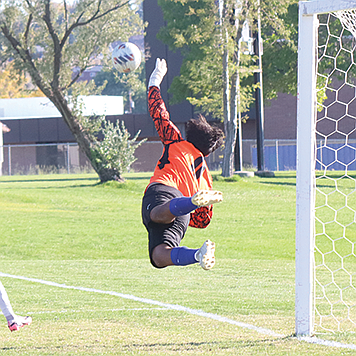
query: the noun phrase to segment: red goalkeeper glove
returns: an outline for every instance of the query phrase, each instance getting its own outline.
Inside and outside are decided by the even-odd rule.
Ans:
[[[190,219],[189,226],[196,228],[206,228],[209,224],[211,220],[213,213],[212,211],[213,207],[212,205],[209,207],[201,207],[190,213]]]

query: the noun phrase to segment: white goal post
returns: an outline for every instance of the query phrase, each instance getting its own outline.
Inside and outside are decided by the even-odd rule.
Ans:
[[[315,173],[316,167],[316,147],[317,93],[316,81],[317,75],[318,28],[319,24],[318,14],[332,13],[339,11],[356,9],[356,0],[351,1],[337,0],[319,0],[317,1],[299,1],[298,72],[297,133],[297,170],[296,193],[296,267],[295,330],[297,336],[309,336],[313,334],[315,313],[314,303],[315,295],[315,221],[316,179]],[[325,142],[331,137],[325,137]],[[329,239],[333,245],[333,239]],[[346,176],[348,167],[346,165]],[[345,139],[349,141],[349,136]],[[335,154],[337,160],[337,150]]]

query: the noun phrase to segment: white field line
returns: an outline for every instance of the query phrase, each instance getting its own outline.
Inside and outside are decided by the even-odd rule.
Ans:
[[[0,277],[6,277],[28,281],[47,285],[61,288],[77,290],[88,292],[104,294],[116,296],[118,297],[135,301],[142,303],[159,306],[167,309],[181,311],[191,314],[231,324],[247,329],[253,330],[261,334],[267,335],[275,337],[284,337],[284,335],[278,334],[273,331],[268,329],[262,328],[249,324],[237,321],[211,313],[206,312],[174,304],[164,303],[155,300],[144,298],[137,297],[133,295],[120,293],[112,291],[106,291],[90,288],[73,286],[69,286],[65,284],[60,284],[55,282],[47,281],[39,279],[12,275],[0,272]]]
[[[66,285],[34,278],[30,278],[22,276],[18,276],[0,272],[0,277],[5,277],[33,282],[60,288],[70,289],[88,292],[111,295],[147,304],[158,306],[160,308],[146,308],[148,309],[162,309],[182,311],[191,314],[238,326],[245,329],[253,330],[261,334],[281,338],[287,337],[285,335],[279,334],[269,329],[259,327],[249,324],[237,321],[215,314],[174,304],[165,303],[145,298],[137,297],[133,295],[120,293],[112,291],[106,291],[90,288]],[[314,337],[298,337],[297,339],[304,342],[326,346],[356,350],[356,345],[352,344],[345,344],[338,342],[325,340]],[[132,308],[132,310],[143,310],[144,308]],[[119,310],[121,309],[113,309],[113,311]]]
[[[55,314],[76,313],[86,313],[91,312],[95,313],[102,312],[107,312],[128,311],[142,311],[159,310],[166,311],[170,310],[166,308],[150,307],[148,308],[124,308],[104,309],[95,309],[89,310],[91,309],[79,310],[72,310],[68,309],[60,310],[36,311],[38,312],[27,312],[28,315],[47,314]]]
[[[303,341],[310,343],[315,344],[332,347],[340,348],[351,349],[356,350],[356,345],[354,344],[344,344],[339,342],[326,340],[315,338],[317,337],[298,337],[298,340]]]

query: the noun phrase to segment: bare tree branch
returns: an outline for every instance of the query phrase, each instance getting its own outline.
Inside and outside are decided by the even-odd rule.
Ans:
[[[28,19],[25,32],[24,35],[24,39],[26,47],[28,48],[28,38],[30,27],[32,22],[33,16],[31,13],[28,18]]]
[[[70,27],[65,33],[61,41],[61,47],[62,49],[67,40],[72,32],[76,27],[80,26],[81,22],[80,21],[83,16],[84,16],[85,12],[84,10],[78,17],[77,19]],[[92,18],[96,16],[100,11],[101,1],[99,1],[97,10],[96,11]]]
[[[78,72],[73,78],[72,81],[63,89],[69,89],[81,76],[84,72],[89,66],[85,66],[81,68]]]
[[[96,20],[103,17],[112,12],[129,4],[130,1],[129,0],[125,2],[126,3],[116,5],[114,8],[110,9],[94,18],[91,19],[93,20],[88,20],[87,23],[92,22],[94,20]],[[86,24],[85,22],[84,24]]]
[[[91,22],[102,18],[100,22],[104,23],[108,20],[104,16],[122,7],[127,6],[130,0],[115,0],[114,5],[107,5],[108,9],[103,6],[106,0],[92,0],[82,1],[85,6],[83,11],[78,10],[75,17],[71,16],[69,0],[62,0],[63,7],[61,9],[64,23],[57,24],[53,9],[55,5],[51,5],[55,1],[47,0],[25,0],[10,3],[21,12],[19,18],[15,18],[12,13],[4,13],[4,20],[0,22],[0,31],[8,43],[9,51],[22,70],[30,74],[33,82],[57,108],[84,153],[103,182],[112,179],[117,179],[121,173],[117,168],[107,168],[108,157],[102,156],[98,148],[97,141],[85,120],[81,118],[80,112],[73,111],[65,95],[65,90],[73,86],[78,79],[93,62],[93,57],[100,50],[103,40],[97,37],[87,42],[79,43],[86,46],[84,58],[80,58],[79,64],[80,68],[75,77],[71,79],[73,58],[68,58],[64,61],[64,47],[69,41],[70,36],[76,28],[82,29]],[[44,54],[43,60],[39,61],[32,57],[30,48],[33,33],[34,44],[42,44],[42,37],[46,41],[51,40],[50,50]],[[65,78],[69,75],[67,87],[60,87],[60,73],[65,65],[69,65],[63,73]],[[21,20],[24,27],[20,34],[12,28]],[[42,33],[34,33],[33,24],[38,21],[41,26]],[[50,74],[47,67],[50,62],[52,66]],[[47,78],[48,73],[53,77]],[[41,73],[42,63],[44,67]],[[97,159],[100,153],[100,161]],[[94,43],[96,38],[98,43]],[[77,48],[73,48],[74,53]]]
[[[80,21],[84,13],[83,11],[78,18],[70,27],[66,32],[63,37],[61,41],[61,47],[63,48],[70,35],[73,31],[75,28],[86,25],[107,15],[108,14],[121,8],[129,4],[129,0],[128,0],[121,4],[118,4],[110,9],[100,14],[100,8],[102,1],[100,0],[96,11],[88,20],[81,22]]]
[[[24,49],[21,45],[11,33],[8,27],[3,23],[1,23],[0,28],[2,32],[11,45],[15,51],[21,58],[35,82],[36,86],[47,96],[51,98],[52,94],[46,86],[32,59],[31,55],[28,49]]]
[[[54,48],[53,74],[53,77],[51,85],[53,89],[58,89],[59,85],[59,76],[61,63],[62,53],[62,48],[61,48],[59,39],[55,31],[51,20],[50,5],[50,0],[47,0],[45,6],[45,13],[42,17],[46,25],[53,42]]]
[[[66,89],[68,90],[80,77],[84,72],[84,71],[90,67],[89,63],[90,61],[90,57],[91,59],[94,54],[94,49],[87,57],[87,64],[82,67],[77,74],[68,85],[64,88],[62,89]],[[93,47],[95,48],[95,44]]]
[[[65,22],[66,32],[68,29],[68,12],[66,0],[63,0],[64,10],[65,14],[64,18],[65,16]]]

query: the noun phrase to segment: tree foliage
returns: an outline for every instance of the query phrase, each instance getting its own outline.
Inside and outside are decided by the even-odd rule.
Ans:
[[[104,95],[116,95],[124,97],[124,103],[125,111],[129,111],[130,107],[130,95],[135,107],[131,109],[133,114],[140,113],[147,113],[147,94],[146,81],[144,67],[144,61],[135,72],[127,73],[120,73],[111,67],[105,68],[96,75],[94,79],[96,86],[103,87],[101,94]]]
[[[265,41],[265,56],[271,63],[266,63],[265,80],[268,84],[265,89],[266,97],[274,97],[278,91],[290,91],[296,88],[296,19],[294,15],[296,0],[273,1],[243,0],[237,2],[229,0],[177,0],[173,2],[169,0],[157,0],[163,11],[166,26],[160,30],[159,37],[173,51],[179,49],[184,57],[179,78],[175,77],[169,90],[173,95],[173,102],[178,103],[187,98],[197,109],[216,118],[223,119],[225,128],[226,140],[223,168],[223,175],[227,176],[233,173],[233,162],[232,157],[236,140],[237,122],[237,113],[246,111],[254,100],[253,96],[255,88],[252,76],[256,67],[256,57],[244,54],[240,47],[242,32],[242,26],[246,20],[249,24],[252,32],[256,31],[257,15],[260,11],[263,29],[262,34]]]
[[[276,97],[278,93],[289,93],[295,95],[297,94],[297,60],[298,38],[298,1],[288,1],[278,14],[278,19],[277,26],[272,26],[269,22],[273,21],[268,12],[265,13],[262,21],[263,55],[262,59],[263,77],[263,85],[264,95],[266,99],[271,99]],[[266,23],[267,19],[271,20]]]
[[[4,63],[0,72],[0,98],[13,98],[36,97],[40,97],[45,95],[33,85],[29,76],[21,72],[15,70],[12,62]]]
[[[173,95],[172,102],[178,103],[188,98],[193,103],[201,107],[203,112],[222,118],[222,93],[223,87],[221,58],[224,50],[221,37],[221,29],[217,2],[213,0],[183,0],[172,2],[168,0],[157,0],[163,11],[166,26],[159,31],[159,38],[173,50],[180,50],[184,58],[179,77],[174,78],[170,90]],[[262,35],[264,42],[263,71],[266,81],[264,91],[267,98],[274,97],[278,91],[289,92],[296,91],[297,9],[297,0],[287,0],[283,1],[261,1]],[[225,26],[228,32],[228,41],[230,73],[234,72],[234,58],[236,54],[236,21],[242,23],[247,19],[253,32],[255,28],[255,24],[258,7],[257,1],[244,1],[241,5],[240,13],[236,13],[236,1],[232,2],[226,1],[226,17]],[[242,86],[241,110],[246,109],[251,103],[253,90],[251,77],[254,69],[254,57],[242,55],[240,66]]]
[[[136,2],[132,0],[77,0],[72,7],[68,1],[64,0],[60,2],[48,0],[30,0],[20,1],[6,0],[1,2],[0,26],[2,50],[1,54],[2,60],[12,59],[16,69],[29,74],[33,82],[45,96],[49,98],[58,109],[82,150],[88,157],[102,181],[109,178],[104,165],[97,165],[95,158],[99,145],[98,141],[89,129],[89,121],[81,115],[81,108],[76,99],[79,94],[83,95],[92,94],[103,88],[97,89],[94,82],[85,83],[77,81],[83,72],[100,61],[104,65],[110,62],[110,44],[118,40],[127,41],[129,37],[142,31],[142,22],[136,11]],[[119,172],[114,172],[111,179],[115,179],[120,176]],[[73,68],[78,69],[73,76]]]
[[[134,155],[135,151],[145,140],[137,141],[140,131],[138,131],[134,137],[130,139],[130,134],[126,128],[122,120],[121,125],[119,121],[114,123],[106,121],[103,117],[98,121],[102,123],[99,127],[103,127],[101,131],[104,137],[100,142],[98,142],[96,150],[93,152],[93,156],[97,165],[101,167],[110,177],[113,174],[119,174],[116,180],[120,180],[122,175],[136,160]]]

